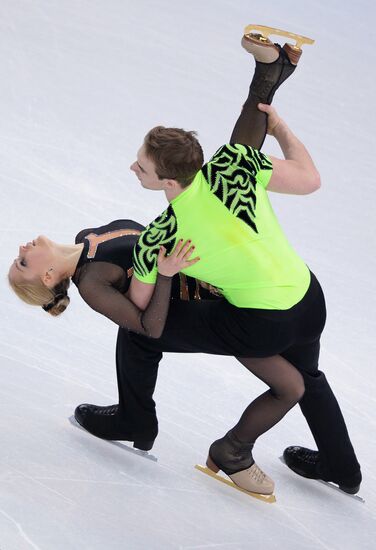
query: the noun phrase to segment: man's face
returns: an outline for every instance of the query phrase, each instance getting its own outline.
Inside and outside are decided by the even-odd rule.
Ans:
[[[135,173],[141,184],[144,188],[152,190],[164,190],[166,181],[165,179],[159,179],[158,175],[156,174],[154,162],[147,157],[145,153],[145,149],[144,144],[139,150],[137,154],[137,160],[129,167]]]

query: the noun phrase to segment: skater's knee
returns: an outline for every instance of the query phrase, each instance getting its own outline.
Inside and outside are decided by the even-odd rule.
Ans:
[[[272,389],[273,394],[278,398],[288,403],[292,406],[299,402],[302,398],[305,391],[305,387],[304,380],[300,373],[296,372],[294,376],[289,379],[284,385],[283,387],[278,389],[279,390]]]

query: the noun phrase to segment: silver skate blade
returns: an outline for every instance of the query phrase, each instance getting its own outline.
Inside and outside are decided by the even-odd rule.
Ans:
[[[341,493],[341,494],[356,500],[362,503],[365,503],[365,499],[364,499],[358,495],[347,493],[331,482],[326,482],[323,480],[315,480],[313,481],[317,481]]]
[[[139,449],[133,448],[119,441],[107,440],[100,438],[96,438],[105,442],[118,447],[132,454],[136,455],[154,462],[158,462],[158,458],[147,451],[144,451]],[[78,428],[87,434],[91,436],[96,437],[80,425],[77,421],[73,415],[68,418],[68,420],[74,427]]]
[[[331,482],[327,482],[323,480],[315,479],[311,479],[311,481],[315,481],[325,485],[347,497],[349,497],[362,503],[365,503],[365,499],[364,499],[358,495],[354,495],[341,490],[338,486]],[[278,457],[282,463],[288,467],[285,462],[283,456]],[[303,476],[299,476],[305,479],[309,479],[311,478],[306,478]],[[289,468],[292,472],[294,471]],[[300,474],[295,474],[298,475]]]

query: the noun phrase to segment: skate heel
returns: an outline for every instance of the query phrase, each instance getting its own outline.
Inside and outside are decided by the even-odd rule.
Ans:
[[[355,495],[359,490],[360,489],[360,485],[361,484],[350,487],[343,485],[340,484],[339,487],[340,490],[346,493],[351,495]]]
[[[300,58],[302,53],[302,49],[292,45],[288,43],[286,43],[283,47],[283,48],[287,55],[291,64],[296,65],[298,64]]]
[[[133,447],[143,451],[147,451],[151,450],[154,444],[154,440],[135,440],[133,444]]]
[[[217,466],[213,461],[209,455],[208,456],[206,463],[207,468],[208,468],[215,473],[218,473],[220,469]]]

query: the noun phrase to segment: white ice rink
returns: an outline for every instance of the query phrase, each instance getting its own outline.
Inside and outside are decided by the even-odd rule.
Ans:
[[[259,2],[241,0],[0,0],[0,210],[1,214],[0,427],[0,550],[334,550],[375,548],[376,483],[375,390],[376,325],[375,116],[375,6],[373,0],[309,2],[294,0]],[[322,342],[321,365],[338,396],[365,477],[360,493],[366,502],[361,503],[318,482],[306,480],[290,472],[278,459],[287,444],[314,445],[299,407],[291,411],[283,421],[257,442],[255,460],[276,480],[276,504],[265,504],[220,484],[194,469],[194,464],[205,462],[208,445],[231,427],[250,400],[265,388],[232,358],[165,354],[155,395],[161,430],[152,453],[159,461],[150,461],[74,428],[67,420],[78,403],[112,404],[117,400],[114,357],[116,326],[93,311],[71,290],[72,304],[61,318],[53,319],[40,309],[23,305],[8,289],[6,274],[20,244],[44,233],[58,242],[71,243],[80,229],[127,217],[146,224],[165,207],[165,196],[141,189],[129,167],[147,130],[158,123],[198,130],[207,158],[229,137],[253,73],[253,62],[239,46],[243,26],[251,22],[271,25],[316,38],[316,45],[306,47],[298,70],[276,95],[275,106],[310,150],[322,174],[322,190],[308,197],[272,196],[273,204],[291,241],[322,282],[327,298],[328,319]],[[281,155],[273,139],[264,144],[264,152]]]

